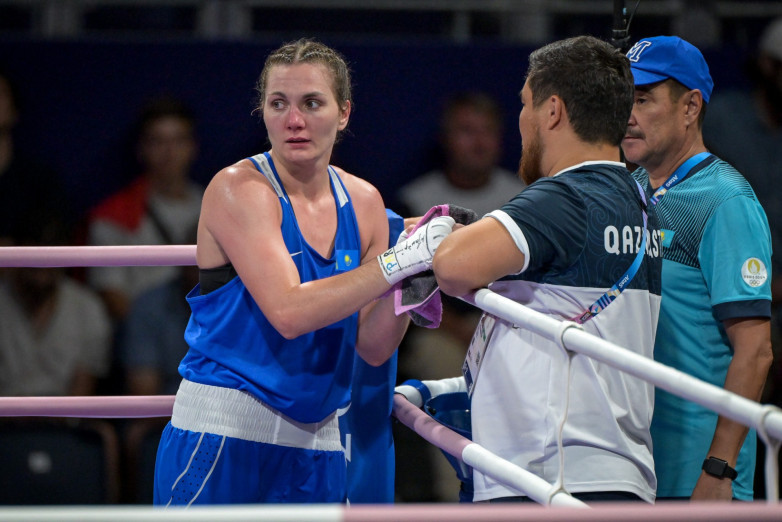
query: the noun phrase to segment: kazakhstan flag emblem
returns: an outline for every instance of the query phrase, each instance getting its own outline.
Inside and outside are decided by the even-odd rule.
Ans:
[[[350,270],[355,268],[359,265],[358,250],[337,250],[335,254],[336,260],[336,266],[337,270],[344,271]]]

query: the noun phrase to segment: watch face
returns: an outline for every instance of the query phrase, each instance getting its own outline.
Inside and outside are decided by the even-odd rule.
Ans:
[[[732,468],[728,464],[726,461],[713,457],[709,457],[704,462],[702,468],[705,472],[711,475],[722,478],[722,477],[726,477],[733,479],[737,476],[737,472]]]
[[[723,476],[726,468],[727,464],[726,462],[711,458],[705,461],[703,468],[707,473],[718,476]]]

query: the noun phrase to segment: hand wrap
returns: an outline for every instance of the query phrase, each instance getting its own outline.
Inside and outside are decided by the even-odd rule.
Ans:
[[[432,259],[440,243],[452,230],[455,223],[454,219],[448,216],[442,216],[433,219],[424,226],[418,229],[405,239],[400,236],[400,241],[392,248],[377,257],[384,276],[391,286],[408,277],[430,269],[432,264]]]

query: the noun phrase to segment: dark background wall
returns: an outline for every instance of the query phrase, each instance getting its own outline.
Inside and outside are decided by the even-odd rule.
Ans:
[[[135,173],[128,146],[130,128],[142,104],[153,95],[172,94],[181,97],[193,107],[197,117],[201,152],[194,176],[205,185],[218,169],[248,155],[266,150],[266,137],[261,120],[251,113],[254,96],[254,85],[266,54],[288,38],[236,42],[190,39],[116,38],[41,39],[0,34],[0,58],[20,86],[23,115],[16,137],[21,150],[35,153],[58,170],[76,210],[83,213],[103,197],[127,183]],[[353,66],[355,106],[348,133],[335,150],[334,163],[371,181],[381,190],[388,206],[394,207],[397,187],[435,164],[438,116],[443,99],[453,91],[479,88],[497,96],[505,111],[504,167],[516,171],[521,148],[516,121],[520,107],[518,93],[523,84],[527,55],[536,46],[494,41],[460,43],[439,39],[392,38],[382,39],[328,38],[321,38],[341,51]],[[718,89],[743,84],[741,66],[748,49],[731,43],[704,49]],[[607,37],[611,23],[591,28],[597,36]],[[656,33],[644,33],[642,27],[631,35],[636,39]]]
[[[254,84],[262,68],[265,55],[277,44],[181,42],[5,42],[0,42],[0,55],[22,88],[23,115],[17,137],[20,148],[40,154],[62,174],[76,207],[84,209],[128,181],[133,173],[127,146],[131,127],[138,110],[151,95],[167,93],[181,97],[194,108],[199,124],[200,155],[196,177],[205,184],[220,167],[266,149],[266,136],[261,119],[251,113],[254,100]],[[354,109],[348,132],[335,151],[334,163],[375,183],[390,203],[396,188],[431,165],[441,100],[450,92],[465,89],[486,89],[502,101],[506,115],[506,148],[503,163],[514,170],[521,152],[516,120],[520,106],[518,99],[529,49],[502,45],[458,46],[443,44],[330,44],[337,46],[351,63],[354,75]]]

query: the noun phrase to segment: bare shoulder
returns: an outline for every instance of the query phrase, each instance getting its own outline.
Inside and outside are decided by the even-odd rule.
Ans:
[[[281,220],[281,209],[275,192],[264,176],[259,174],[250,161],[242,160],[219,171],[209,183],[204,194],[199,223],[197,258],[200,267],[212,267],[235,261],[235,255],[242,252],[248,243],[258,243],[251,238],[264,235],[275,226],[279,227]]]
[[[252,183],[252,181],[258,179],[257,171],[248,160],[243,159],[218,171],[216,175],[211,180],[207,188],[209,190],[218,190],[233,189],[246,183]]]
[[[242,160],[219,171],[212,179],[206,189],[203,200],[201,218],[209,228],[222,228],[226,232],[234,233],[238,227],[243,228],[245,233],[249,233],[261,224],[266,225],[281,222],[281,209],[278,196],[266,178],[247,160]]]
[[[213,177],[206,189],[204,196],[204,205],[214,202],[223,204],[248,200],[258,201],[258,198],[276,197],[269,183],[255,168],[249,160],[244,159],[240,161],[222,169]]]

